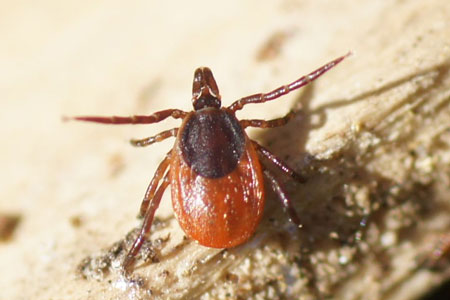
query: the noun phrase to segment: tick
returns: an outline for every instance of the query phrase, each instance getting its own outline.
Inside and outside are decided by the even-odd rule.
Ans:
[[[136,256],[143,244],[148,238],[155,213],[166,189],[170,184],[173,210],[180,225],[188,237],[196,241],[201,245],[214,248],[230,248],[246,242],[254,233],[262,217],[265,201],[264,176],[275,191],[293,223],[300,226],[300,220],[289,198],[281,185],[272,173],[261,162],[261,158],[271,163],[292,178],[300,182],[304,182],[304,178],[267,149],[248,137],[245,131],[246,127],[271,128],[283,126],[294,117],[293,111],[281,118],[271,120],[251,119],[238,120],[234,114],[248,104],[262,103],[276,99],[313,81],[345,59],[350,53],[330,62],[289,84],[278,88],[268,93],[260,93],[241,98],[227,107],[221,107],[221,97],[211,70],[205,67],[198,68],[194,74],[192,94],[193,111],[187,112],[177,109],[169,109],[156,112],[150,115],[140,115],[127,117],[79,116],[68,118],[74,120],[110,124],[149,124],[159,122],[169,117],[182,120],[180,127],[164,131],[154,136],[138,140],[130,140],[133,146],[144,147],[171,137],[175,137],[175,143],[158,167],[146,191],[140,209],[140,215],[143,221],[139,234],[124,260],[122,266],[125,273],[132,271]]]

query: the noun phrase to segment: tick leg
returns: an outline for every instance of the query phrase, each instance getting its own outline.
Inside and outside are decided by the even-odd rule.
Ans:
[[[174,136],[176,136],[178,131],[178,128],[174,128],[169,130],[161,132],[158,134],[154,136],[142,139],[134,139],[130,140],[130,143],[134,146],[138,147],[142,147],[150,145],[156,142],[159,142],[167,138]]]
[[[148,238],[153,220],[155,212],[159,206],[160,202],[165,190],[170,183],[168,175],[170,173],[166,173],[163,181],[152,199],[147,211],[146,210],[145,216],[139,235],[134,242],[125,259],[122,265],[123,271],[128,275],[135,261],[135,258],[141,248],[143,244]]]
[[[303,183],[307,181],[307,179],[303,176],[298,173],[291,168],[282,160],[275,155],[266,148],[260,145],[256,142],[252,141],[257,151],[266,158],[270,161],[282,171],[295,180],[301,183]]]
[[[168,152],[163,160],[158,167],[147,189],[142,202],[141,205],[140,210],[139,217],[144,217],[147,211],[150,201],[154,197],[156,189],[168,166],[169,166],[170,162],[171,151],[169,152]]]
[[[288,123],[295,115],[294,111],[290,111],[286,116],[279,118],[271,120],[249,119],[251,120],[241,120],[240,123],[243,128],[251,127],[266,128],[270,128],[279,127],[284,125]]]
[[[267,177],[271,184],[272,188],[279,198],[280,199],[284,209],[288,212],[291,221],[298,226],[300,226],[301,225],[300,220],[295,210],[291,201],[284,190],[283,189],[281,185],[276,179],[272,173],[269,170],[265,169],[264,172],[265,176]]]
[[[86,116],[64,117],[63,119],[64,121],[73,120],[91,122],[107,124],[147,124],[156,123],[161,121],[169,117],[176,118],[184,118],[188,113],[177,109],[168,109],[162,111],[156,112],[151,115],[138,115],[126,117],[116,116],[105,117],[103,116]]]
[[[243,108],[246,104],[255,103],[261,103],[279,98],[281,96],[287,94],[292,91],[302,87],[318,78],[326,72],[335,66],[351,54],[351,51],[345,55],[335,59],[326,64],[312,72],[307,75],[301,77],[295,81],[287,85],[282,86],[270,92],[266,93],[261,93],[248,96],[240,99],[231,104],[228,108],[234,112]]]

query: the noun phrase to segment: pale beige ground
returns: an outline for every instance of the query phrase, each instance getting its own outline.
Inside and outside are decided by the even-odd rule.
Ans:
[[[423,258],[431,254],[442,235],[449,232],[450,166],[450,4],[449,0],[415,1],[293,1],[178,1],[164,1],[42,1],[3,1],[0,12],[0,135],[2,139],[0,158],[0,214],[19,214],[22,220],[10,240],[0,243],[0,299],[136,299],[150,295],[163,299],[312,299],[325,297],[333,299],[414,299],[448,277],[449,269],[441,261],[435,271],[420,266]],[[172,141],[139,150],[128,145],[128,138],[149,136],[178,124],[172,120],[151,126],[119,127],[61,122],[61,115],[92,114],[141,114],[172,107],[190,110],[190,95],[193,70],[204,64],[214,71],[225,105],[246,94],[271,90],[350,50],[355,54],[311,86],[272,104],[249,107],[238,116],[278,118],[293,108],[304,109],[288,127],[270,132],[250,131],[250,135],[271,148],[311,178],[306,185],[287,184],[305,226],[296,232],[270,193],[264,220],[253,240],[240,247],[225,252],[201,247],[183,239],[183,235],[172,215],[168,192],[158,216],[164,225],[151,238],[171,236],[156,255],[160,263],[148,263],[137,269],[147,285],[127,284],[117,274],[118,257],[108,273],[88,273],[85,280],[76,269],[83,259],[102,254],[140,223],[135,217],[145,188]]]

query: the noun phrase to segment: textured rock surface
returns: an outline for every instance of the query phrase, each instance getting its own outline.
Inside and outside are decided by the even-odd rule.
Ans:
[[[221,299],[414,299],[449,277],[449,267],[434,255],[450,229],[450,2],[445,0],[419,1],[284,1],[223,1],[213,5],[207,1],[187,1],[184,7],[175,7],[173,2],[128,1],[126,5],[105,1],[71,1],[9,2],[0,13],[0,67],[2,137],[0,214],[19,216],[19,223],[12,236],[0,243],[0,299],[139,299],[151,294],[154,298]],[[248,118],[279,117],[295,107],[299,116],[286,127],[268,131],[248,131],[251,136],[266,145],[311,179],[304,185],[286,183],[302,219],[303,229],[295,230],[270,192],[263,222],[250,243],[225,251],[201,247],[185,239],[172,215],[169,193],[165,194],[152,237],[132,283],[123,282],[116,269],[139,221],[135,219],[141,198],[156,167],[170,147],[171,140],[145,149],[130,148],[126,139],[149,136],[177,125],[175,120],[149,126],[106,126],[61,122],[61,115],[91,114],[118,115],[142,114],[173,107],[189,110],[193,69],[204,64],[213,70],[225,105],[242,96],[268,90],[293,80],[351,49],[355,54],[317,82],[274,103],[248,107],[237,115]]]

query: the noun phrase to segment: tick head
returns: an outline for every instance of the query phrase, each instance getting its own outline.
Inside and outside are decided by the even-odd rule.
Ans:
[[[221,108],[221,98],[216,82],[210,69],[206,67],[201,67],[195,70],[194,77],[192,95],[192,100],[195,111],[208,107]]]

